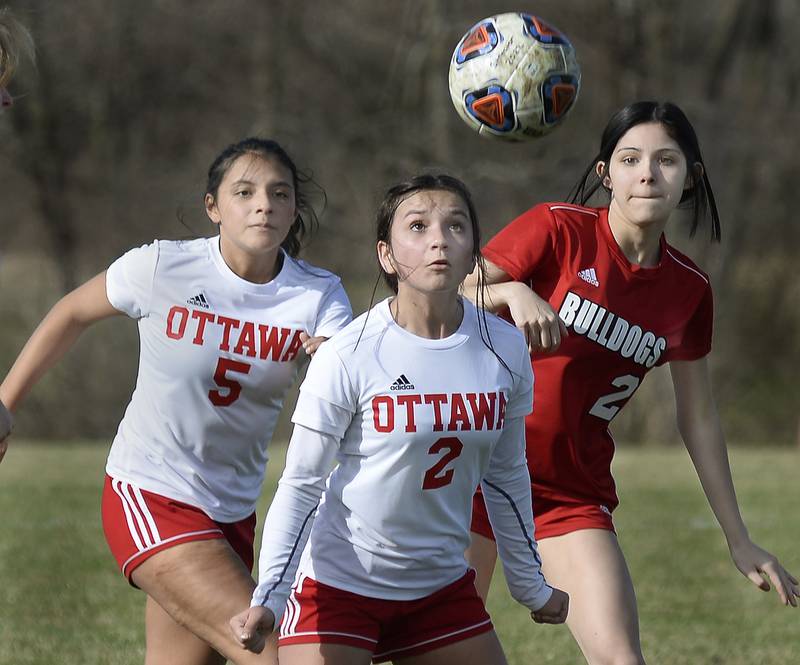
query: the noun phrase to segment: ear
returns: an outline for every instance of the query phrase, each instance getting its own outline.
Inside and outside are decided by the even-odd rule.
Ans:
[[[393,261],[391,249],[388,243],[384,241],[378,241],[377,246],[377,253],[379,262],[382,268],[386,273],[391,275],[397,273],[397,271]]]
[[[601,181],[604,188],[611,190],[612,188],[610,177],[607,174],[606,162],[598,161],[595,167],[596,174]]]
[[[703,164],[699,162],[695,162],[687,172],[687,174],[683,190],[688,190],[693,188],[698,183],[702,180],[704,172]]]
[[[221,218],[215,198],[210,193],[206,193],[204,200],[204,206],[207,214],[212,223],[217,224],[221,224]]]

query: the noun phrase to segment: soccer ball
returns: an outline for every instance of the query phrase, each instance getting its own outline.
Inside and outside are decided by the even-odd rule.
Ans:
[[[480,21],[468,31],[455,48],[449,68],[449,87],[452,101],[463,120],[481,135],[515,141],[537,138],[551,131],[560,124],[574,105],[580,86],[580,70],[573,47],[565,35],[536,16],[523,13],[504,13]]]

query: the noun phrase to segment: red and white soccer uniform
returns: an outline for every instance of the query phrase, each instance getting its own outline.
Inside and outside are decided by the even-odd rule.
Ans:
[[[106,282],[110,304],[138,321],[140,340],[140,362],[136,386],[112,446],[105,470],[115,481],[201,509],[213,522],[232,523],[249,519],[258,500],[268,458],[267,449],[286,393],[305,357],[300,338],[302,331],[314,336],[330,336],[351,320],[351,310],[338,276],[284,255],[281,271],[267,284],[248,283],[231,271],[220,254],[218,237],[181,242],[160,241],[129,251],[108,268]],[[137,520],[135,492],[130,502],[119,509],[125,514],[131,542],[148,543],[144,550],[156,550],[163,540],[159,531],[150,529],[143,512]]]
[[[630,263],[617,244],[608,225],[608,208],[589,208],[559,203],[539,204],[510,223],[485,246],[483,255],[517,281],[527,284],[554,308],[570,332],[555,353],[533,355],[532,364],[536,379],[534,411],[526,420],[527,456],[533,484],[538,537],[554,536],[588,526],[612,528],[609,514],[619,504],[610,467],[615,445],[608,425],[633,394],[650,368],[670,361],[700,359],[710,351],[713,315],[712,293],[708,277],[688,258],[661,239],[661,257],[658,266],[644,267]],[[474,530],[482,534],[480,507],[477,503]]]
[[[299,561],[300,578],[367,598],[401,603],[426,598],[465,577],[468,568],[463,555],[468,545],[472,496],[478,483],[483,485],[513,596],[531,609],[539,609],[553,593],[541,576],[533,533],[529,477],[524,458],[523,418],[531,409],[533,379],[524,341],[516,329],[492,315],[486,315],[489,336],[504,365],[482,340],[479,315],[473,305],[465,301],[463,322],[455,333],[445,339],[425,339],[409,333],[394,322],[386,300],[345,328],[318,351],[308,370],[293,417],[295,428],[283,476],[268,515],[261,548],[259,584],[252,603],[266,605],[280,618]],[[321,626],[304,617],[323,608],[303,605],[303,593],[294,593],[282,631],[282,643],[336,641],[363,647],[373,637],[359,634],[357,626]],[[461,628],[490,630],[485,615],[472,615],[475,623]],[[391,644],[389,651],[404,651],[403,645]],[[374,651],[379,654],[386,645],[378,642]],[[427,648],[436,648],[437,637]]]

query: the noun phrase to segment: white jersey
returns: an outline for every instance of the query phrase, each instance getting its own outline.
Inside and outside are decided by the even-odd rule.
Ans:
[[[140,358],[137,384],[112,446],[106,468],[109,475],[148,490],[201,508],[213,519],[223,522],[239,521],[252,513],[259,495],[268,458],[267,448],[287,391],[305,357],[300,340],[301,331],[313,336],[330,336],[351,320],[350,306],[338,276],[284,255],[281,271],[269,283],[255,284],[238,277],[226,264],[219,251],[219,237],[185,241],[157,241],[126,253],[109,267],[106,278],[108,300],[117,309],[138,320],[140,340]]]
[[[483,342],[477,309],[465,299],[463,320],[457,332],[443,339],[425,339],[409,333],[393,321],[387,299],[348,326],[318,350],[308,370],[293,417],[295,427],[285,470],[265,524],[260,561],[259,585],[252,600],[281,615],[303,540],[308,537],[298,569],[317,581],[364,596],[405,601],[424,597],[462,577],[468,569],[463,553],[469,544],[472,496],[482,481],[513,596],[533,609],[541,607],[552,594],[540,573],[533,532],[529,479],[524,452],[524,416],[531,411],[533,378],[523,335],[507,323],[487,313],[488,335],[496,354]],[[324,488],[324,494],[308,536],[314,510]],[[339,464],[324,484],[335,460]]]

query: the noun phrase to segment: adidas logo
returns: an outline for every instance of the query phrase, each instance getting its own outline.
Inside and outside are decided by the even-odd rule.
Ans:
[[[396,391],[401,390],[412,390],[416,388],[407,378],[403,373],[390,387],[390,390]]]
[[[596,272],[594,268],[587,268],[578,272],[578,277],[590,284],[596,287],[599,287],[599,282],[597,278]]]
[[[203,293],[201,293],[191,298],[187,299],[186,303],[196,306],[201,307],[209,310],[210,306]]]

